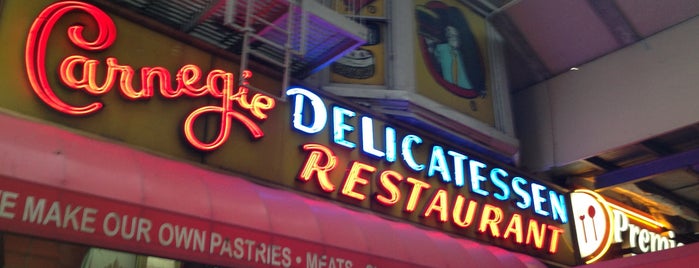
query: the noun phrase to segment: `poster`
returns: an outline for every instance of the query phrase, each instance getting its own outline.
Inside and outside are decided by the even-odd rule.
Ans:
[[[493,103],[491,89],[488,82],[488,70],[486,30],[486,23],[484,19],[456,1],[416,1],[415,12],[416,36],[416,80],[418,93],[434,101],[477,119],[482,122],[494,126]]]

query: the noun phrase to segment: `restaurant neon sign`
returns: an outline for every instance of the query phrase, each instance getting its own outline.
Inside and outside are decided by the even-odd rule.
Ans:
[[[386,125],[381,131],[374,128],[374,119],[366,115],[360,117],[356,111],[335,105],[328,109],[322,98],[307,89],[291,87],[285,94],[291,98],[293,105],[291,125],[294,130],[309,135],[315,135],[327,129],[333,145],[352,150],[356,149],[370,158],[389,163],[401,162],[415,173],[424,172],[427,178],[436,177],[446,186],[452,184],[457,188],[467,187],[470,193],[465,195],[463,191],[452,195],[444,188],[434,189],[433,185],[422,179],[405,175],[392,169],[380,170],[374,165],[353,160],[346,169],[338,168],[338,158],[330,145],[311,143],[304,144],[301,149],[308,155],[296,179],[305,183],[313,181],[326,193],[338,192],[343,196],[360,201],[369,199],[389,208],[403,201],[405,213],[418,213],[423,218],[434,217],[442,223],[450,222],[460,228],[475,228],[480,233],[541,249],[547,244],[546,252],[557,253],[559,239],[565,230],[551,224],[541,223],[533,218],[527,220],[521,213],[512,213],[508,216],[501,205],[476,201],[483,198],[492,197],[518,209],[563,224],[568,222],[565,196],[543,185],[509,173],[503,168],[486,163],[457,150],[450,150],[445,146],[437,144],[431,145],[429,157],[420,160],[415,153],[418,147],[425,146],[423,138],[416,134],[397,135],[396,129]],[[330,178],[334,172],[346,172],[341,185],[334,184]],[[372,178],[376,178],[377,191],[368,196],[363,189],[370,186]],[[349,140],[349,134],[355,131],[359,133],[357,140]],[[427,201],[422,209],[417,207],[420,200]],[[374,141],[375,134],[380,132],[380,142]],[[356,125],[350,123],[353,117],[358,117]],[[377,144],[384,144],[380,149]]]
[[[141,88],[137,89],[133,87],[135,71],[132,66],[121,64],[113,57],[108,57],[105,62],[106,73],[102,84],[98,83],[97,73],[100,66],[99,60],[80,55],[70,55],[63,59],[59,67],[59,79],[62,84],[72,89],[81,90],[93,96],[104,95],[116,87],[124,98],[131,100],[148,100],[157,93],[164,98],[175,99],[184,96],[196,98],[208,96],[221,100],[221,106],[209,105],[201,107],[191,112],[184,122],[183,131],[188,142],[197,149],[207,151],[217,149],[228,140],[234,120],[240,123],[249,131],[253,138],[261,138],[265,134],[253,119],[263,120],[267,118],[266,112],[274,108],[276,104],[275,99],[260,93],[250,94],[246,84],[253,72],[243,71],[241,86],[235,86],[233,73],[215,69],[205,74],[198,66],[190,64],[182,66],[176,73],[176,86],[172,87],[170,71],[162,67],[140,67]],[[63,113],[76,116],[93,114],[101,110],[104,105],[99,100],[83,106],[72,105],[61,100],[49,83],[46,70],[46,58],[47,42],[57,21],[69,12],[80,11],[87,13],[95,20],[97,27],[97,36],[92,40],[87,40],[83,35],[84,25],[73,25],[68,28],[67,35],[72,44],[86,51],[94,52],[108,49],[116,39],[116,28],[111,18],[97,7],[77,1],[68,1],[53,4],[44,9],[35,20],[28,35],[25,55],[26,69],[32,89],[43,102],[52,108]],[[211,141],[203,141],[195,135],[194,124],[197,119],[206,113],[220,116],[220,126],[216,137]],[[245,110],[252,118],[240,112]]]

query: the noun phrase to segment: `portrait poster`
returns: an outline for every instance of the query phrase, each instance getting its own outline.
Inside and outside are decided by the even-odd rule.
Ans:
[[[492,94],[488,80],[489,73],[487,53],[486,23],[484,19],[456,0],[417,0],[415,8],[416,37],[416,89],[419,94],[443,105],[465,114],[494,127],[494,116]]]

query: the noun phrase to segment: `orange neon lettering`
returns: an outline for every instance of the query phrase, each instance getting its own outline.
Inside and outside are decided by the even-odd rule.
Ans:
[[[82,69],[85,70],[87,64],[88,58],[83,56],[76,55],[70,56],[63,60],[59,68],[59,77],[61,77],[61,80],[66,86],[77,89],[83,87],[88,84],[86,75],[87,71],[82,72],[83,76],[79,79],[74,76],[74,70],[77,64],[81,64],[83,65]]]
[[[115,79],[116,73],[115,75],[116,70],[112,68],[108,68],[107,74],[105,78],[104,82],[101,86],[97,84],[97,66],[100,61],[94,60],[87,60],[85,64],[84,71],[86,77],[87,83],[86,85],[80,85],[82,89],[91,94],[95,95],[99,95],[104,94],[110,91],[113,86]],[[114,58],[107,58],[107,65],[114,65]]]
[[[276,103],[274,99],[270,97],[260,94],[255,94],[252,99],[248,106],[244,106],[251,112],[251,114],[260,119],[265,119],[269,116],[264,112],[275,107]],[[242,102],[246,99],[241,99],[241,106]]]
[[[252,101],[247,101],[247,99],[242,97],[238,98],[238,102],[239,106],[248,110],[256,117],[261,119],[265,119],[268,117],[264,112],[274,107],[275,105],[274,99],[260,94],[253,95]],[[246,96],[248,89],[244,86],[248,84],[247,79],[252,78],[252,72],[248,70],[245,70],[242,72],[243,86],[239,87],[239,92],[240,96]]]
[[[376,171],[376,167],[358,162],[354,161],[352,165],[348,174],[345,182],[341,191],[341,193],[349,197],[362,201],[366,199],[366,195],[358,192],[354,191],[356,184],[365,185],[369,184],[369,180],[360,176],[363,171],[371,172],[372,173]]]
[[[331,171],[336,167],[337,162],[337,158],[329,148],[319,144],[310,143],[303,145],[303,150],[310,151],[304,166],[297,178],[302,181],[307,182],[312,178],[314,173],[322,190],[326,192],[330,192],[334,191],[336,187],[330,180],[328,174]],[[321,159],[325,159],[325,163],[321,164]]]
[[[149,90],[151,95],[155,89],[155,81],[157,81],[160,87],[159,91],[162,96],[166,98],[173,98],[178,97],[177,92],[173,91],[171,85],[171,76],[168,70],[162,67],[141,67],[141,81],[142,91]],[[157,76],[158,80],[155,80]]]
[[[558,244],[560,236],[564,231],[563,229],[555,226],[550,225],[549,224],[548,229],[552,231],[551,234],[551,238],[550,242],[549,253],[556,253],[558,249]]]
[[[489,229],[493,237],[500,237],[500,233],[498,225],[503,219],[503,214],[502,210],[498,207],[489,204],[485,204],[478,230],[479,232],[484,233]]]
[[[533,246],[538,249],[543,248],[543,244],[544,240],[545,232],[547,228],[547,225],[542,223],[540,227],[539,224],[536,220],[530,219],[529,221],[527,235],[525,244],[529,245],[534,242]]]
[[[439,220],[442,222],[447,222],[448,218],[448,208],[447,191],[443,189],[439,189],[435,194],[430,203],[425,210],[423,214],[424,217],[429,217],[433,211],[437,211],[439,214]]]
[[[73,88],[79,88],[83,85],[87,84],[87,78],[85,75],[85,71],[80,79],[79,79],[74,76],[75,72],[75,65],[82,64],[84,69],[85,64],[88,60],[87,57],[76,55],[65,58],[58,69],[58,74],[61,78],[61,81],[67,86]]]
[[[185,135],[188,141],[195,147],[201,150],[212,150],[221,146],[229,137],[232,123],[232,119],[236,119],[248,129],[253,138],[261,138],[264,134],[260,127],[256,123],[246,116],[241,113],[234,110],[234,102],[240,103],[245,101],[247,97],[247,91],[240,91],[236,93],[233,92],[233,79],[231,74],[228,79],[223,79],[225,89],[222,98],[222,106],[204,106],[192,112],[185,120],[184,129]],[[220,123],[218,135],[213,142],[208,143],[200,141],[194,134],[194,122],[200,116],[207,113],[214,113],[220,115]],[[275,106],[275,102],[273,98],[257,93],[253,98],[265,98],[265,101],[260,103],[267,103],[266,107],[258,109],[267,110],[271,109]],[[266,119],[264,118],[257,117],[259,119]]]
[[[144,89],[137,91],[134,89],[132,84],[134,75],[134,71],[132,67],[127,65],[119,65],[116,58],[110,58],[112,57],[108,58],[107,57],[108,75],[109,76],[108,80],[112,81],[114,80],[113,76],[115,76],[118,71],[121,75],[119,81],[120,91],[123,96],[128,99],[134,100],[141,99],[147,99],[153,96],[152,89]],[[96,77],[96,73],[95,75],[91,75],[91,77]]]
[[[458,226],[464,228],[470,226],[474,218],[477,204],[478,203],[472,200],[469,200],[466,212],[463,218],[461,217],[463,210],[465,199],[462,195],[458,194],[456,198],[454,205],[453,214],[453,222]]]
[[[197,87],[202,76],[202,71],[197,65],[188,64],[183,66],[177,74],[177,79],[181,87],[186,95],[193,97],[203,96],[207,91],[207,87],[203,86]]]
[[[513,214],[511,219],[503,235],[503,239],[507,239],[511,234],[515,234],[515,242],[519,244],[523,243],[523,234],[522,221],[522,217],[520,214],[514,213],[516,214]]]
[[[242,72],[241,86],[236,87],[232,74],[221,70],[211,70],[202,84],[203,73],[199,67],[191,64],[185,65],[176,73],[177,88],[173,89],[170,83],[170,73],[162,67],[145,67],[141,69],[141,89],[137,90],[133,88],[134,68],[128,65],[119,64],[117,58],[109,57],[105,60],[106,68],[104,82],[99,86],[97,79],[99,61],[80,55],[70,55],[60,63],[58,75],[61,82],[70,88],[79,89],[96,96],[108,93],[117,81],[122,96],[131,100],[149,99],[154,95],[157,76],[161,95],[166,98],[175,98],[185,95],[191,97],[209,96],[221,99],[221,106],[204,106],[193,111],[186,119],[184,125],[184,134],[189,143],[194,147],[201,150],[212,150],[218,148],[229,138],[234,119],[243,125],[249,132],[253,138],[261,138],[264,134],[260,127],[249,117],[234,109],[238,107],[249,112],[253,118],[263,120],[267,118],[266,111],[273,109],[276,104],[274,98],[258,93],[248,96],[247,80],[252,76],[252,72],[246,70]],[[68,38],[72,44],[87,51],[100,51],[109,48],[116,40],[116,27],[107,14],[92,5],[74,1],[66,1],[50,5],[41,12],[32,25],[27,40],[25,54],[26,70],[33,90],[41,100],[52,108],[69,115],[87,115],[99,111],[104,105],[100,102],[94,102],[84,106],[74,106],[64,102],[56,95],[49,82],[46,71],[46,52],[49,36],[57,21],[68,12],[82,11],[90,15],[97,23],[97,36],[88,42],[83,35],[84,26],[76,25],[68,27]],[[220,115],[219,131],[211,142],[203,141],[194,134],[195,121],[207,112]],[[79,77],[75,77],[78,67],[81,71]]]
[[[216,97],[223,97],[226,90],[234,85],[234,78],[232,73],[226,72],[222,70],[216,69],[215,70],[211,70],[207,76],[205,88],[209,95]],[[247,95],[248,90],[245,86],[240,86],[236,95],[238,96]],[[250,75],[242,77],[243,81],[246,83],[248,83],[244,81],[252,76],[252,73],[248,71],[243,72]],[[222,81],[223,88],[219,88],[218,80]],[[243,109],[249,109],[253,107],[247,106],[240,105]],[[266,114],[261,116],[266,118]]]
[[[412,184],[412,189],[409,195],[408,200],[406,204],[405,211],[408,212],[412,212],[416,210],[418,200],[419,200],[423,190],[428,189],[431,187],[428,183],[415,179],[411,177],[406,178],[407,183]]]
[[[401,196],[401,192],[396,183],[403,181],[403,176],[399,173],[395,171],[390,170],[386,170],[380,174],[379,185],[380,188],[390,195],[387,197],[380,194],[376,195],[376,199],[379,203],[387,206],[391,206],[396,204],[400,200]]]

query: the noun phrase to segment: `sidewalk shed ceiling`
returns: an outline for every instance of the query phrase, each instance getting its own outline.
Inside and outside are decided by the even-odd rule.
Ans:
[[[652,0],[592,0],[570,1],[530,0],[463,0],[489,20],[506,42],[508,73],[510,88],[513,93],[577,68],[584,68],[584,64],[636,43],[699,15],[699,1],[689,0],[658,1]],[[557,183],[566,187],[582,186],[600,191],[663,219],[682,233],[687,242],[699,241],[699,125],[694,124],[654,137],[545,171]]]

